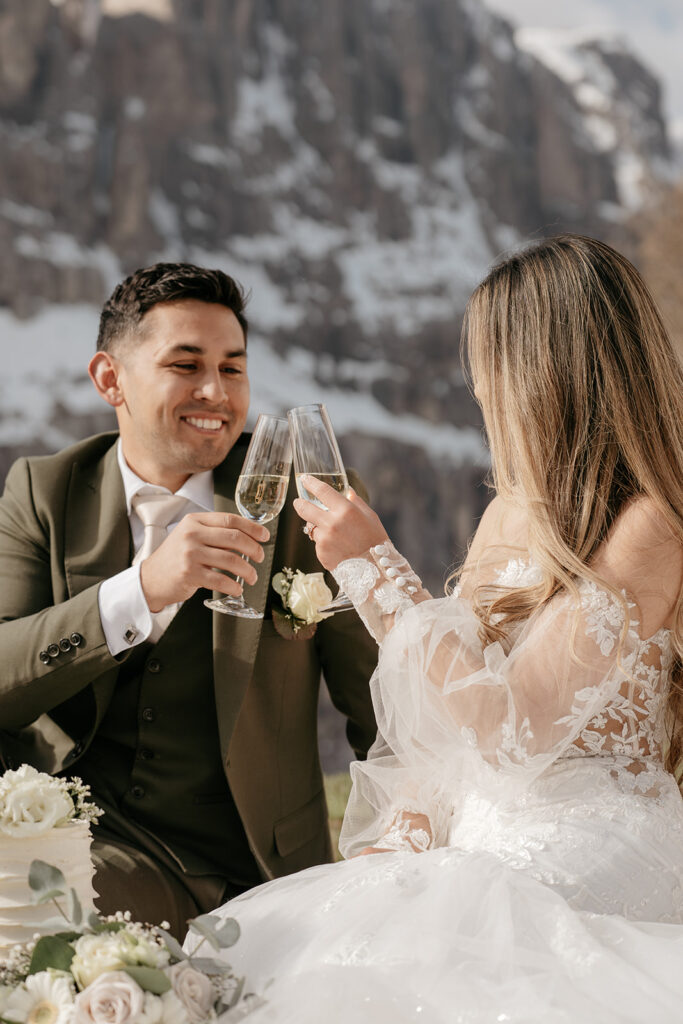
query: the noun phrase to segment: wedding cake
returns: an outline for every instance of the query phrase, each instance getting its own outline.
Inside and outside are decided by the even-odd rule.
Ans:
[[[19,770],[6,772],[0,779],[0,957],[5,957],[13,945],[29,941],[35,934],[55,930],[46,925],[60,915],[52,900],[38,904],[33,901],[34,894],[29,884],[30,864],[37,859],[63,872],[66,890],[74,889],[86,915],[93,907],[93,900],[96,895],[92,882],[93,867],[90,855],[91,834],[90,825],[99,813],[95,807],[87,802],[88,790],[79,780],[55,779],[24,764]]]

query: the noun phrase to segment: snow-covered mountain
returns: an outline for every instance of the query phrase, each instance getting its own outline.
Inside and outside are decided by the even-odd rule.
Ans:
[[[0,26],[0,328],[6,360],[0,382],[0,457],[4,469],[18,452],[50,450],[111,423],[83,374],[96,337],[98,308],[115,283],[130,270],[159,259],[181,259],[224,268],[252,291],[250,350],[254,413],[319,400],[327,402],[348,462],[361,470],[390,531],[433,586],[439,587],[487,499],[481,480],[487,460],[478,414],[465,388],[458,355],[459,324],[467,294],[498,254],[526,238],[568,229],[610,236],[669,162],[657,80],[617,43],[514,31],[475,0],[365,0],[234,0],[4,0]]]

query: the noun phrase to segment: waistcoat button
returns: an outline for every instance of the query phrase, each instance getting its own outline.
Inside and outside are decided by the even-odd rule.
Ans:
[[[155,674],[160,672],[162,668],[162,663],[157,659],[150,659],[147,664],[147,668],[150,672]]]
[[[150,760],[154,757],[154,753],[151,749],[147,748],[142,748],[139,752],[139,757],[143,760]]]
[[[154,708],[150,707],[145,707],[142,712],[142,717],[144,721],[150,722],[154,721],[155,717],[155,712]]]
[[[142,799],[145,795],[145,791],[143,787],[138,785],[134,785],[131,790],[131,795],[136,799]]]

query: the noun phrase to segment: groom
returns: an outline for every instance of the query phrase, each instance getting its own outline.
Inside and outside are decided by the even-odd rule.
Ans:
[[[93,436],[53,456],[21,459],[10,469],[0,507],[0,749],[6,768],[27,761],[42,770],[82,776],[105,813],[95,831],[93,850],[100,910],[130,909],[135,918],[156,922],[166,918],[179,936],[187,919],[258,883],[332,858],[316,733],[319,679],[322,670],[334,704],[348,717],[347,734],[358,757],[364,757],[376,731],[367,684],[376,660],[376,648],[353,611],[322,621],[313,639],[282,639],[273,626],[271,608],[279,599],[271,587],[272,575],[287,566],[309,572],[322,570],[289,499],[282,514],[266,528],[239,517],[232,497],[249,439],[243,432],[248,409],[247,330],[242,289],[226,274],[185,264],[159,264],[137,272],[117,287],[102,311],[97,349],[88,369],[98,393],[116,412],[119,432]],[[237,575],[246,578],[246,601],[265,612],[262,621],[208,612],[202,601],[212,592],[238,594]]]

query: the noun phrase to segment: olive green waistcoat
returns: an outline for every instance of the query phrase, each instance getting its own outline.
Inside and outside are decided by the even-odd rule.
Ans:
[[[101,826],[139,846],[189,875],[218,874],[239,885],[254,885],[262,880],[249,846],[223,768],[219,741],[212,662],[212,615],[202,604],[205,591],[200,591],[182,607],[156,645],[141,644],[122,665],[111,703],[89,750],[78,764],[78,774],[91,785],[95,799],[105,811]]]

